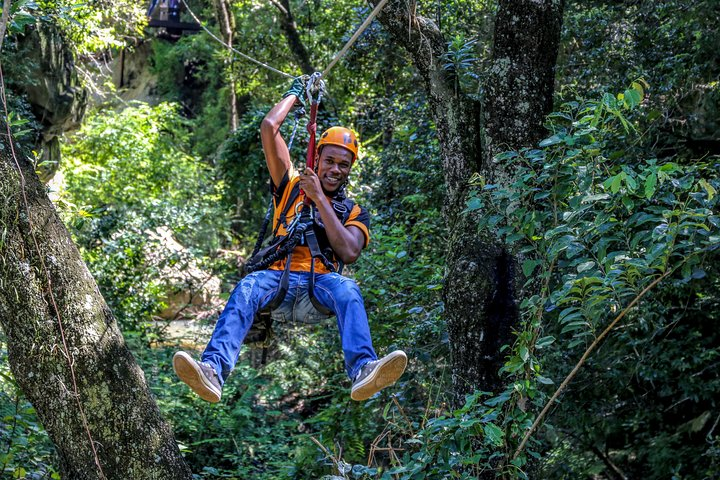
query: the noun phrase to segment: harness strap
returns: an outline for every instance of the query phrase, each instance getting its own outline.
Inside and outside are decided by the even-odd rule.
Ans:
[[[278,218],[278,222],[273,231],[273,236],[276,236],[278,231],[281,224],[287,229],[287,214],[292,207],[296,199],[299,197],[300,193],[299,183],[295,183],[291,191],[287,201],[285,205]]]
[[[308,295],[312,304],[318,312],[324,315],[328,316],[332,316],[336,313],[322,305],[320,301],[316,298],[315,293],[315,257],[311,261],[311,267],[308,286]]]
[[[304,234],[305,242],[309,249],[313,260],[320,259],[324,266],[331,272],[335,272],[336,270],[335,266],[330,262],[320,249],[316,234],[313,229],[311,223],[311,227],[306,230]]]
[[[289,284],[289,276],[292,253],[291,251],[287,257],[286,264],[281,277],[279,285],[278,290],[273,298],[266,307],[265,309],[273,310],[279,307],[282,303],[287,293]]]
[[[306,229],[309,227],[309,224],[299,224],[291,234],[287,236],[277,237],[274,242],[259,253],[256,258],[251,259],[245,266],[246,271],[249,273],[267,268],[274,263],[287,257],[290,253],[300,242]],[[279,247],[273,251],[272,251],[274,247]]]
[[[272,218],[273,204],[272,198],[271,198],[262,224],[252,253],[251,258],[256,256],[260,250],[267,231],[271,218]]]

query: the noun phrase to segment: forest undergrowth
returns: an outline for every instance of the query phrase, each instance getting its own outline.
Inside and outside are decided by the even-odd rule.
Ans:
[[[690,139],[697,131],[717,131],[718,69],[709,49],[717,35],[702,12],[712,8],[707,1],[673,10],[673,3],[614,6],[601,2],[577,2],[566,15],[554,111],[546,119],[547,137],[531,148],[501,153],[492,160],[515,172],[509,184],[493,183],[479,174],[473,176],[465,213],[475,221],[479,235],[496,235],[516,258],[521,316],[514,344],[503,346],[502,391],[468,394],[463,405],[453,407],[448,341],[442,296],[447,234],[443,210],[444,191],[440,147],[425,96],[416,90],[420,79],[380,27],[372,27],[342,65],[319,116],[320,126],[347,122],[361,134],[362,154],[351,176],[350,193],[372,213],[371,244],[349,271],[363,291],[377,352],[404,349],[411,360],[407,372],[395,386],[363,403],[351,402],[335,323],[313,326],[279,325],[265,365],[259,348],[245,348],[217,406],[204,403],[173,375],[171,357],[178,348],[201,348],[250,251],[269,198],[266,170],[258,136],[259,122],[283,90],[267,73],[230,60],[227,53],[199,34],[172,42],[153,38],[147,65],[158,77],[155,102],[126,102],[112,89],[86,116],[80,129],[62,140],[62,163],[50,192],[116,318],[196,478],[419,480],[455,478],[641,479],[713,479],[720,471],[719,355],[720,154]],[[9,370],[5,337],[0,335],[0,473],[8,478],[61,478],[54,448]],[[457,77],[457,90],[480,96],[488,51],[464,14],[490,15],[493,6],[454,0],[438,10],[439,19],[457,32],[449,41],[446,70]],[[340,21],[330,12],[302,4],[298,22],[315,28],[304,40],[315,51],[340,45],[345,31],[366,11],[343,1],[351,15]],[[126,32],[88,37],[81,25],[97,33],[103,19],[58,3],[52,15],[64,15],[79,58],[118,47]],[[269,42],[263,33],[237,41],[285,69],[295,68],[286,44]],[[21,94],[14,101],[14,132],[31,153],[31,138],[41,128]],[[272,14],[237,8],[238,31],[280,33]],[[38,19],[42,7],[23,1],[14,14],[13,36]],[[234,87],[240,101],[239,129],[228,131],[228,89]],[[177,319],[196,326],[183,336],[168,332]],[[307,140],[301,132],[291,154],[302,159]],[[2,55],[4,61],[24,50],[11,43]],[[9,68],[17,84],[25,67],[19,62]],[[289,120],[282,130],[287,138],[293,127]]]

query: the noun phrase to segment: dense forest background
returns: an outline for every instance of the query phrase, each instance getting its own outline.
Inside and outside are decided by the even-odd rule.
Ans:
[[[364,403],[351,402],[335,325],[278,325],[271,346],[246,348],[217,405],[201,402],[172,374],[171,357],[178,348],[201,350],[251,251],[269,199],[268,178],[259,140],[259,122],[292,81],[243,59],[216,39],[294,76],[323,69],[372,10],[373,4],[342,0],[188,0],[188,6],[211,32],[175,34],[147,26],[146,6],[126,0],[101,0],[82,5],[60,0],[10,0],[1,58],[6,113],[2,115],[16,142],[4,139],[0,153],[29,159],[82,254],[195,478],[392,479],[498,478],[598,479],[720,479],[720,344],[719,199],[720,183],[720,1],[559,1],[562,20],[552,102],[538,143],[496,146],[492,162],[509,176],[493,178],[480,169],[465,182],[462,216],[478,238],[495,237],[513,258],[518,318],[505,345],[497,345],[499,386],[487,392],[477,383],[458,401],[458,373],[451,356],[457,354],[458,333],[448,332],[446,310],[449,243],[446,166],[436,124],[438,96],[429,95],[419,62],[381,22],[375,21],[327,77],[318,129],[341,123],[358,131],[362,153],[351,175],[351,194],[372,212],[372,242],[349,272],[363,290],[378,353],[404,348],[411,361],[399,384]],[[0,477],[7,478],[104,478],[102,473],[74,471],[21,386],[24,380],[9,360],[15,308],[12,282],[2,275],[17,252],[5,238],[10,226],[0,223],[0,445]],[[416,22],[429,21],[442,33],[445,52],[438,60],[455,97],[487,105],[498,64],[492,52],[503,1],[389,2]],[[300,165],[308,142],[301,116],[292,154]],[[576,364],[579,368],[555,401],[547,403]],[[518,90],[513,104],[522,108],[526,92]],[[7,218],[24,218],[21,202]],[[290,117],[283,128],[288,138],[294,126]],[[186,9],[182,21],[195,22]]]

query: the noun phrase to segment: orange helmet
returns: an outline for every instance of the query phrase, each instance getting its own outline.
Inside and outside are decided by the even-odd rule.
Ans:
[[[350,129],[343,127],[331,127],[324,132],[321,136],[317,146],[317,152],[319,153],[324,145],[335,145],[349,150],[353,154],[352,163],[357,159],[359,146],[355,133]]]

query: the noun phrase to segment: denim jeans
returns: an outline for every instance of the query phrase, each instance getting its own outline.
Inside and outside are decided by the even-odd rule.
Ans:
[[[235,288],[218,320],[211,338],[202,356],[202,361],[211,365],[216,371],[223,385],[237,361],[243,341],[253,323],[256,312],[266,306],[277,292],[282,271],[264,270],[247,275]],[[315,285],[315,297],[322,305],[335,313],[348,376],[352,379],[364,364],[377,358],[372,345],[367,316],[359,288],[353,280],[336,273],[316,274]],[[311,323],[320,319],[311,303],[308,294],[309,272],[290,272],[288,291],[282,303],[273,313],[274,318]]]

